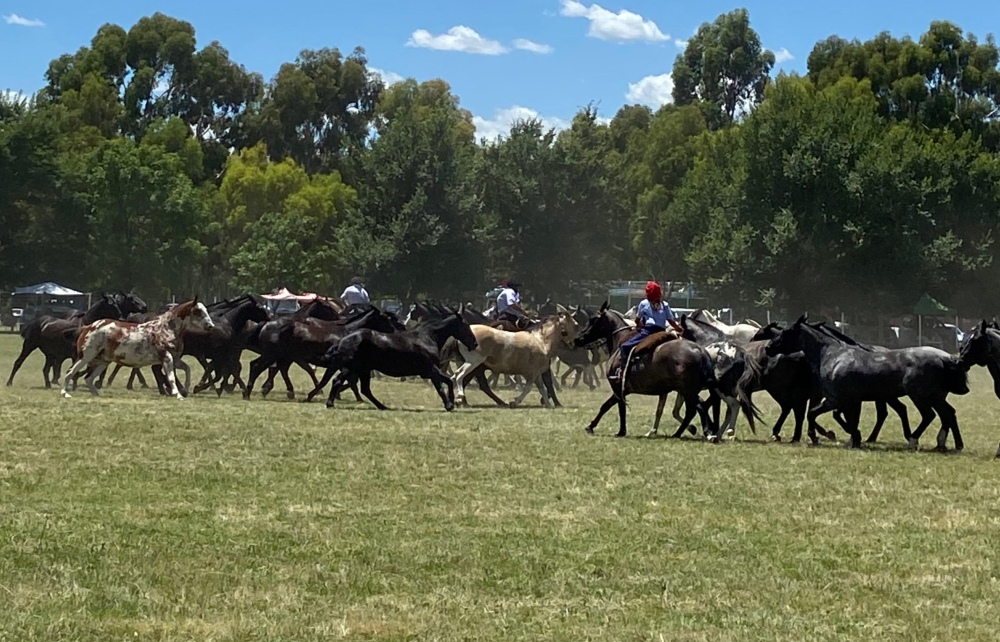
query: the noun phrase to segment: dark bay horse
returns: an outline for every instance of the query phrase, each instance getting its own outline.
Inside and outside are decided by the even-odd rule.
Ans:
[[[294,391],[287,377],[287,370],[293,362],[308,368],[308,364],[323,365],[322,358],[330,348],[351,332],[364,328],[374,329],[386,332],[396,332],[398,322],[382,313],[379,309],[371,307],[352,320],[342,319],[338,321],[309,318],[300,319],[287,317],[262,324],[257,333],[252,335],[248,346],[261,355],[251,362],[249,375],[243,395],[245,399],[249,399],[255,382],[262,372],[272,366],[276,366],[286,378],[286,384],[289,388],[289,398],[294,398]]]
[[[652,434],[658,430],[668,393],[677,391],[686,401],[686,413],[673,437],[680,437],[688,427],[695,414],[699,414],[707,432],[709,421],[699,397],[700,391],[716,384],[711,360],[703,348],[691,341],[678,337],[658,345],[652,352],[638,357],[641,370],[620,379],[608,379],[613,392],[586,429],[591,435],[602,418],[616,404],[619,412],[619,430],[616,436],[626,437],[627,408],[624,400],[628,394],[656,395],[659,399]],[[574,341],[577,346],[585,348],[603,341],[611,355],[607,368],[610,373],[620,356],[620,345],[637,332],[635,327],[616,312],[610,310],[606,301]]]

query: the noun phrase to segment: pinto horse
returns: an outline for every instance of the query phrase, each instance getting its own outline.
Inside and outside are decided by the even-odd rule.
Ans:
[[[76,352],[76,339],[81,327],[102,319],[125,319],[130,313],[145,312],[148,307],[137,295],[118,293],[116,294],[105,294],[84,312],[74,311],[63,318],[43,315],[22,327],[21,334],[23,341],[21,352],[14,363],[6,386],[11,386],[15,376],[27,357],[36,349],[40,349],[45,356],[45,362],[43,366],[43,376],[46,388],[59,381],[61,364],[68,359],[74,359]]]
[[[156,364],[160,365],[168,386],[168,393],[178,398],[183,398],[176,385],[174,364],[179,358],[183,348],[180,344],[181,335],[186,331],[209,331],[215,326],[208,311],[196,298],[178,305],[150,321],[138,324],[111,320],[101,320],[82,328],[77,341],[78,358],[64,378],[61,393],[64,398],[71,398],[67,388],[73,376],[94,364],[85,381],[93,396],[99,394],[94,382],[112,362],[135,368],[150,366]]]

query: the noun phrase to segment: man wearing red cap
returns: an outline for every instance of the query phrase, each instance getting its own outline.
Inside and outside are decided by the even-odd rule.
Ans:
[[[636,324],[639,329],[637,334],[621,345],[621,353],[618,372],[612,374],[612,378],[620,377],[620,372],[633,348],[649,336],[657,332],[666,331],[668,324],[679,334],[684,331],[677,322],[674,314],[668,303],[662,299],[662,292],[659,284],[654,281],[648,281],[645,287],[646,298],[638,304],[636,311]]]

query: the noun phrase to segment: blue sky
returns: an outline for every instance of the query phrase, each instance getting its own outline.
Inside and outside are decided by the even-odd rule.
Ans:
[[[489,135],[506,128],[512,118],[537,115],[553,126],[563,126],[581,106],[595,102],[602,116],[611,117],[623,103],[643,102],[655,107],[669,96],[669,73],[675,56],[700,23],[744,5],[765,46],[779,54],[779,69],[802,72],[813,44],[831,34],[864,40],[882,31],[919,37],[933,20],[950,20],[983,39],[1000,24],[996,3],[979,0],[942,4],[928,0],[803,2],[673,2],[662,0],[511,0],[357,1],[311,0],[215,2],[208,0],[74,2],[65,0],[0,0],[0,88],[30,93],[44,84],[43,74],[50,60],[87,44],[99,26],[109,21],[128,28],[140,17],[159,11],[193,23],[200,46],[218,39],[236,61],[268,78],[303,48],[337,47],[346,53],[359,44],[366,49],[371,66],[383,71],[385,77],[444,78],[474,116],[481,134]]]

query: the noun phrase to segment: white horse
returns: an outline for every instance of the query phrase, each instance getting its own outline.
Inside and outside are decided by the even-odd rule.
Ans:
[[[180,338],[184,331],[207,331],[213,329],[214,324],[206,307],[195,299],[170,309],[151,321],[139,324],[112,320],[101,320],[82,328],[77,340],[77,359],[64,378],[61,394],[65,398],[70,398],[67,387],[75,375],[89,366],[94,365],[85,381],[93,396],[99,394],[94,382],[112,362],[135,368],[160,365],[167,382],[168,394],[183,399],[176,385],[175,366],[182,352]]]
[[[760,324],[752,320],[746,319],[739,323],[732,325],[726,324],[705,309],[699,309],[690,315],[691,318],[704,322],[716,328],[721,331],[730,339],[740,343],[749,343],[753,337],[761,328]]]

